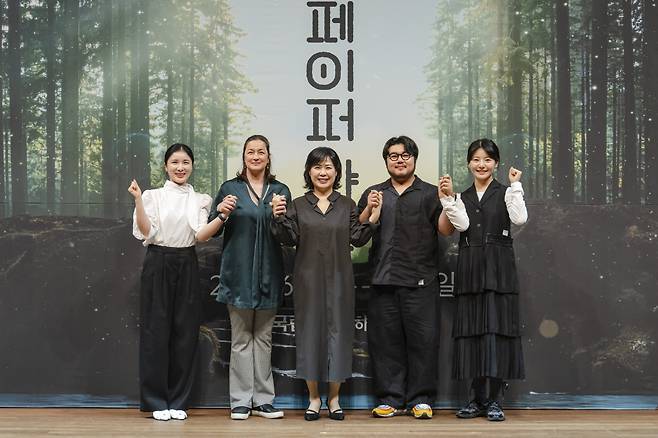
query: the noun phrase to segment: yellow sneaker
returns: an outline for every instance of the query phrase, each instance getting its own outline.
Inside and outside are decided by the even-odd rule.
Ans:
[[[372,411],[373,416],[381,418],[390,417],[394,416],[396,413],[396,409],[389,405],[383,404],[374,408]]]
[[[412,411],[414,418],[419,419],[431,419],[433,414],[432,408],[427,404],[422,403],[414,405]]]

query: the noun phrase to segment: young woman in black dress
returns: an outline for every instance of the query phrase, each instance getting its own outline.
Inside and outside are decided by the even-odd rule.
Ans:
[[[500,160],[499,148],[491,139],[481,139],[473,142],[467,150],[467,164],[475,182],[460,195],[453,193],[452,182],[449,176],[442,177],[439,185],[443,214],[447,215],[454,229],[440,231],[445,233],[460,230],[459,253],[456,286],[456,309],[453,330],[454,345],[453,360],[453,377],[460,380],[470,379],[474,398],[455,415],[460,418],[473,418],[485,415],[489,421],[501,421],[505,419],[500,400],[507,379],[524,379],[524,369],[519,317],[519,287],[511,234],[511,224],[521,225],[527,221],[527,213],[520,181],[521,171],[511,167],[508,174],[510,187],[503,185],[493,177]]]

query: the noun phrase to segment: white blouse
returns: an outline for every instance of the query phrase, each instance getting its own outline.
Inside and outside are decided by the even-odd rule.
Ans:
[[[144,236],[138,228],[135,211],[133,215],[133,234],[137,239],[144,240],[143,245],[147,246],[151,244],[169,247],[189,247],[194,245],[196,241],[196,235],[207,222],[209,210],[213,199],[208,194],[197,194],[191,184],[185,184],[181,186],[167,180],[162,188],[143,191],[142,197],[144,208],[150,223],[150,231],[148,236]]]
[[[505,201],[511,222],[516,225],[522,225],[527,221],[528,215],[526,205],[523,198],[524,192],[520,181],[515,181],[507,189],[505,193]],[[444,210],[448,218],[457,231],[463,232],[468,229],[470,223],[464,203],[461,199],[461,195],[457,194],[456,199],[452,197],[441,198],[441,202]],[[485,192],[477,192],[478,199],[482,198]]]

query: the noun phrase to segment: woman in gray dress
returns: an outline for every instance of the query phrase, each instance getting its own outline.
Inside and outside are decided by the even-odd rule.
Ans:
[[[381,208],[381,197],[374,197],[373,210],[368,222],[363,224],[359,222],[355,202],[335,191],[340,187],[342,169],[340,160],[333,148],[319,147],[310,152],[306,161],[304,177],[309,192],[297,198],[288,206],[282,196],[274,197],[272,201],[274,219],[272,225],[275,238],[285,245],[296,246],[295,266],[293,274],[296,346],[296,377],[305,379],[309,392],[309,407],[305,414],[305,420],[318,420],[321,406],[318,381],[330,382],[327,403],[330,418],[340,420],[344,418],[339,402],[339,391],[341,383],[352,375],[352,347],[354,332],[354,312],[355,306],[354,279],[349,245],[362,246],[368,242],[378,221]]]

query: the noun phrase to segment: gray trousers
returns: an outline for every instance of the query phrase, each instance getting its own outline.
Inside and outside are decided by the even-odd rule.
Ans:
[[[253,407],[272,403],[274,398],[274,387],[271,364],[272,334],[272,328],[276,313],[276,309],[268,310],[240,309],[231,305],[227,305],[231,322],[231,350],[229,384],[231,409],[240,406]]]

